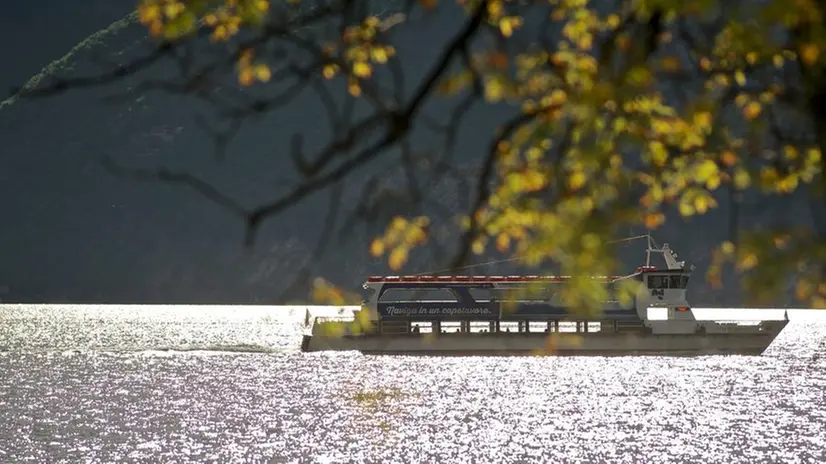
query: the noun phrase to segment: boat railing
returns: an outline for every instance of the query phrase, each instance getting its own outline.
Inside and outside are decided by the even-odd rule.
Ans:
[[[310,333],[314,335],[326,335],[338,333],[343,335],[349,333],[349,327],[356,320],[352,317],[342,316],[318,316],[313,318],[312,326],[308,328]]]
[[[351,322],[355,320],[354,316],[318,316],[314,318],[314,323],[338,322]]]

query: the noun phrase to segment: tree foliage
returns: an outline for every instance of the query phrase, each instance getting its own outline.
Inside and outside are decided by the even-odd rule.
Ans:
[[[719,286],[722,266],[732,262],[745,278],[746,289],[758,297],[772,294],[796,274],[798,299],[826,307],[826,242],[821,215],[824,204],[823,150],[826,121],[824,2],[817,0],[751,2],[704,0],[418,0],[391,15],[371,13],[369,1],[142,0],[138,7],[140,21],[164,51],[207,39],[215,50],[230,51],[187,74],[174,91],[202,93],[206,79],[220,66],[232,66],[239,86],[276,86],[297,75],[305,85],[322,86],[344,82],[350,97],[366,101],[376,111],[347,125],[335,120],[332,141],[314,157],[292,153],[306,180],[287,195],[246,213],[251,231],[265,218],[278,214],[313,191],[329,186],[397,146],[404,153],[413,129],[428,123],[421,106],[434,98],[457,103],[446,129],[446,152],[461,117],[474,105],[505,105],[514,109],[513,115],[490,140],[490,151],[481,154],[469,211],[454,221],[462,236],[449,263],[454,269],[492,248],[529,266],[553,262],[568,276],[615,274],[614,240],[628,225],[657,230],[671,208],[684,217],[702,215],[717,207],[723,193],[737,192],[811,202],[813,215],[794,224],[742,231],[716,248],[708,277]],[[410,97],[390,96],[376,73],[398,73],[398,63],[406,59],[393,46],[393,34],[418,19],[438,15],[458,3],[468,15]],[[371,255],[386,257],[392,270],[401,271],[416,248],[431,239],[432,218],[419,214],[394,218],[368,248]],[[591,309],[608,296],[603,286],[585,277],[572,279],[565,291],[571,304]],[[288,43],[306,57],[298,66],[284,55],[266,55],[270,43]],[[254,112],[275,110],[286,95],[252,102]],[[89,82],[98,82],[141,69],[132,65]],[[339,303],[343,294],[323,283],[319,294],[332,294]],[[50,89],[71,88],[70,79]],[[356,142],[363,138],[371,141],[366,148]]]

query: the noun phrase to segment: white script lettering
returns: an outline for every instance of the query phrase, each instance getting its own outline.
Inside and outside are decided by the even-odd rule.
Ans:
[[[491,308],[483,307],[442,307],[410,306],[402,307],[394,306],[390,306],[385,309],[388,316],[401,317],[428,316],[489,316],[497,314]]]

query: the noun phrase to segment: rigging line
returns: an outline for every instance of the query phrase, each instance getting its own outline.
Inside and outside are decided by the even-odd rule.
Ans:
[[[640,239],[649,237],[649,235],[645,234],[647,235],[640,235],[624,238],[622,239],[618,239],[606,242],[608,244],[626,242]]]
[[[463,266],[456,268],[450,268],[444,269],[437,271],[427,271],[417,274],[413,274],[413,276],[420,276],[428,274],[439,274],[444,272],[460,270],[472,268],[491,264],[495,264],[516,261],[522,258],[516,257],[505,259],[500,260],[490,261],[479,263]]]
[[[461,270],[473,268],[492,264],[496,264],[520,260],[520,257],[515,257],[511,258],[484,262],[453,268],[444,269],[437,271],[427,271],[411,275],[413,276],[421,276],[429,274],[440,274],[444,272]],[[608,241],[605,244],[609,244],[627,242],[644,238],[651,238],[648,234],[644,235],[640,235]]]

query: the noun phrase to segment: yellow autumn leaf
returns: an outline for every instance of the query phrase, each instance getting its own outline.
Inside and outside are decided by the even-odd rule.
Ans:
[[[736,171],[734,175],[734,184],[737,189],[742,190],[748,188],[751,182],[751,176],[747,170],[741,168]]]
[[[430,218],[426,216],[418,216],[413,219],[412,224],[417,227],[422,228],[428,227],[430,224]]]
[[[373,47],[371,50],[371,59],[376,62],[382,64],[386,63],[388,61],[389,57],[388,53],[386,49],[382,47]]]
[[[820,54],[819,46],[811,43],[807,43],[800,46],[800,57],[802,62],[807,65],[810,66],[817,62]]]
[[[255,79],[254,69],[250,67],[245,67],[239,71],[238,80],[241,85],[246,86],[252,85]]]
[[[751,252],[748,252],[743,254],[737,262],[737,266],[738,270],[745,271],[752,269],[759,263],[757,255]]]
[[[665,146],[662,142],[654,141],[649,144],[649,149],[651,152],[652,160],[655,166],[661,167],[665,166],[668,159],[668,154],[667,150]]]
[[[142,24],[146,25],[159,19],[161,15],[161,11],[159,5],[155,3],[148,4],[144,3],[139,6],[138,10],[139,16],[139,20]]]
[[[730,150],[725,150],[721,155],[721,162],[725,165],[730,167],[735,165],[737,161],[737,156],[734,152]]]
[[[510,37],[513,33],[515,29],[521,26],[522,22],[521,18],[517,17],[505,17],[500,20],[499,24],[499,28],[502,35],[506,37]]]
[[[611,14],[606,18],[605,25],[611,29],[615,29],[616,28],[620,25],[621,19],[618,14]]]
[[[405,217],[399,216],[395,216],[392,220],[390,225],[390,229],[395,230],[402,231],[408,227],[409,221]]]
[[[706,180],[705,184],[707,189],[711,191],[716,190],[721,184],[722,180],[722,176],[720,174],[716,174],[711,176]]]
[[[694,114],[693,117],[694,124],[699,128],[704,129],[710,128],[712,121],[712,116],[710,112],[706,111],[701,111]]]
[[[744,107],[743,112],[744,115],[747,120],[753,120],[757,118],[761,114],[762,110],[762,106],[759,102],[755,101],[751,101]]]
[[[741,87],[746,85],[746,78],[745,74],[741,71],[739,71],[739,70],[735,72],[735,80],[740,87],[741,85]]]
[[[799,178],[797,175],[791,174],[779,180],[776,185],[776,191],[783,193],[790,193],[798,187],[799,183]]]
[[[821,152],[819,148],[810,148],[807,152],[807,162],[813,164],[819,163],[821,159]]]
[[[335,75],[338,69],[337,65],[331,64],[324,66],[324,67],[322,71],[323,75],[326,79],[332,79]]]
[[[687,217],[694,215],[695,211],[693,206],[683,197],[679,203],[678,209],[680,214]]]
[[[388,264],[390,268],[394,271],[399,271],[404,265],[407,261],[408,257],[408,248],[401,246],[393,249],[390,253],[388,260]]]
[[[213,27],[217,25],[219,21],[218,16],[214,13],[209,13],[202,18],[203,22],[208,26]]]
[[[271,77],[271,71],[268,66],[263,64],[259,64],[254,67],[255,76],[259,81],[264,82],[268,82]]]
[[[385,248],[384,242],[377,238],[372,241],[370,248],[370,252],[372,256],[377,257],[381,256],[384,252]]]
[[[536,170],[530,170],[523,175],[523,181],[525,184],[525,189],[528,191],[533,192],[541,190],[547,185],[547,180],[544,174]]]
[[[175,19],[186,7],[182,3],[174,2],[167,2],[164,7],[164,14],[167,18],[169,20]]]
[[[488,14],[490,18],[498,18],[502,16],[505,11],[503,3],[503,0],[492,0],[487,3]]]
[[[494,103],[498,102],[503,99],[505,94],[505,90],[504,86],[500,80],[496,78],[489,78],[485,80],[484,91],[485,89],[485,99],[490,102]]]
[[[499,234],[496,241],[497,249],[502,253],[507,252],[510,247],[511,242],[510,237],[506,234]]]
[[[777,235],[776,235],[772,238],[775,248],[779,248],[778,249],[786,247],[789,243],[791,238],[787,235],[779,234]]]
[[[646,214],[645,219],[645,227],[651,230],[655,229],[661,225],[665,222],[665,217],[663,213],[656,212]]]
[[[407,243],[411,245],[419,245],[427,242],[427,233],[424,228],[414,225],[407,230],[406,238]]]
[[[782,55],[779,54],[775,55],[772,58],[774,66],[779,69],[779,68],[783,67],[784,63],[784,59]]]
[[[554,89],[549,96],[547,100],[543,99],[542,103],[545,106],[559,105],[565,103],[567,99],[567,93],[560,89]]]
[[[570,173],[567,179],[569,188],[574,191],[578,190],[584,186],[587,180],[585,173],[581,171],[575,171]]]
[[[717,175],[718,171],[718,166],[714,161],[710,160],[705,160],[697,166],[695,178],[698,183],[702,183],[707,181],[710,177]]]
[[[722,243],[720,248],[723,253],[727,255],[731,255],[735,252],[735,248],[734,244],[730,241],[726,241]]]
[[[698,214],[705,214],[708,210],[711,205],[710,203],[710,199],[707,195],[700,194],[695,197],[694,202],[694,208]]]
[[[366,78],[370,77],[372,73],[372,69],[370,65],[365,62],[360,61],[353,64],[353,74],[358,77],[362,78]]]

